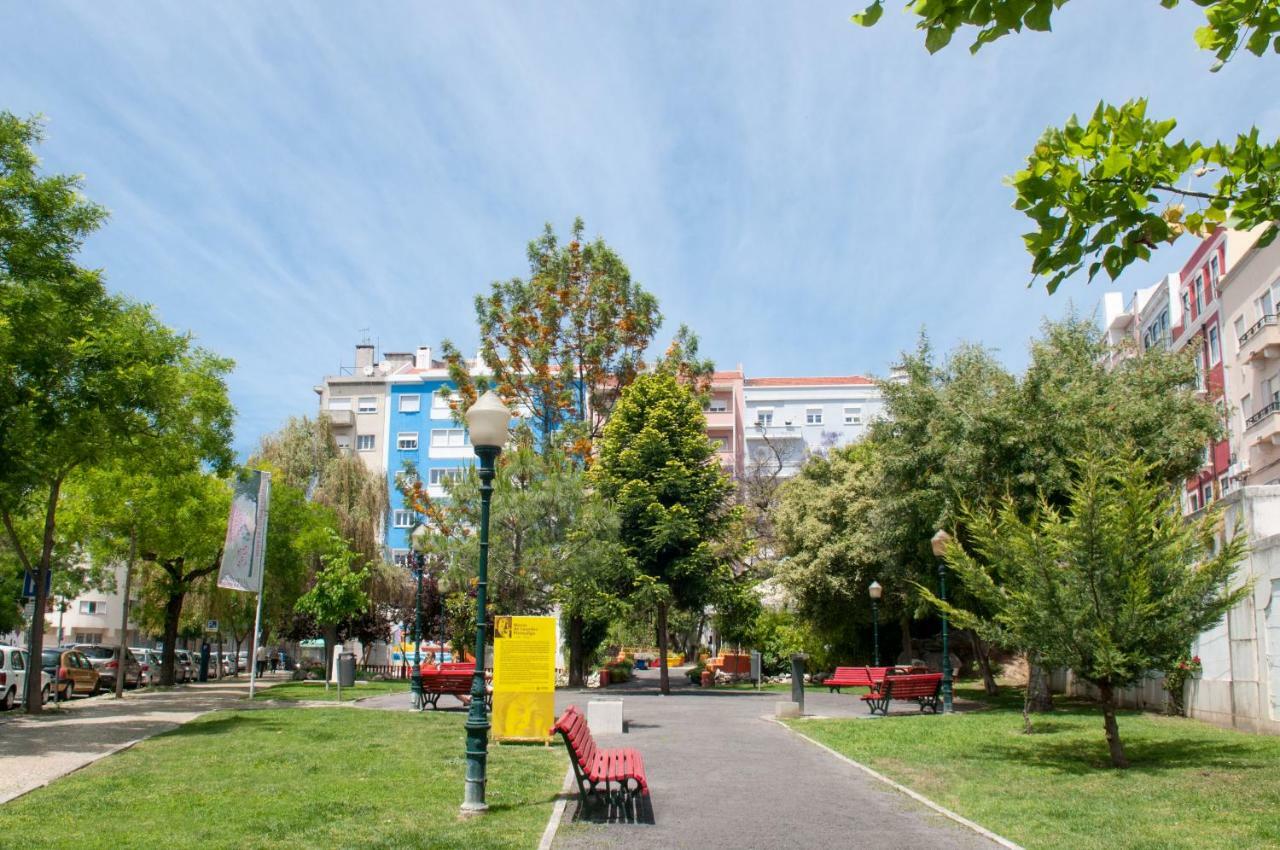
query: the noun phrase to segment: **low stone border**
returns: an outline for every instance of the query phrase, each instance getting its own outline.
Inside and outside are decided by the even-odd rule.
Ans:
[[[538,850],[551,850],[557,832],[568,804],[572,797],[574,778],[572,764],[567,769],[561,792],[558,796],[538,846]]]
[[[784,723],[774,718],[766,717],[762,719],[776,723],[802,739],[818,747],[837,758],[857,768],[873,778],[918,801],[932,810],[957,823],[968,828],[1008,850],[1025,850],[1021,846],[946,808],[902,784],[847,756]]]

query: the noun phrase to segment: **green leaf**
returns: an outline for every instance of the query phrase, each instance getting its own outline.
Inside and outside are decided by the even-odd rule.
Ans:
[[[852,15],[850,20],[859,25],[865,27],[872,27],[881,19],[883,12],[882,0],[877,0],[862,12]]]

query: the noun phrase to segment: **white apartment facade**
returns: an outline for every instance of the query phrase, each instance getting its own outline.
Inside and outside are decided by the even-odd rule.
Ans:
[[[766,377],[745,379],[744,398],[745,463],[749,474],[753,467],[781,463],[783,478],[795,475],[810,455],[848,444],[864,436],[871,422],[883,414],[884,400],[876,382],[867,376],[846,376]]]

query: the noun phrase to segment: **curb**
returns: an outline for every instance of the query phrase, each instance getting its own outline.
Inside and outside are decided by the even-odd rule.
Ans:
[[[798,737],[823,750],[840,760],[857,768],[873,778],[887,785],[921,803],[937,813],[981,835],[1008,850],[1025,850],[1021,846],[946,808],[896,781],[810,737],[775,718],[765,718],[788,730]]]
[[[555,803],[547,824],[541,837],[537,850],[550,850],[571,796],[573,781],[573,769],[571,764],[566,772],[561,791]]]

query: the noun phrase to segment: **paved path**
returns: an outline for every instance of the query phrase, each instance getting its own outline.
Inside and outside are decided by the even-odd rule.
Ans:
[[[165,732],[212,710],[245,705],[248,689],[248,678],[230,678],[208,683],[187,685],[165,690],[128,692],[120,701],[109,695],[71,701],[55,708],[51,703],[41,715],[29,716],[16,710],[0,715],[0,804],[17,797],[97,760],[154,735]]]
[[[585,848],[677,848],[716,849],[860,847],[871,848],[992,848],[995,844],[877,781],[767,719],[776,701],[790,697],[776,692],[760,693],[680,687],[664,698],[656,693],[656,672],[645,671],[633,683],[610,689],[607,695],[623,697],[628,734],[598,738],[602,746],[631,746],[640,750],[645,761],[657,824],[650,826],[567,823],[577,804],[570,804],[554,846],[562,850]],[[865,710],[855,696],[807,692],[806,714],[864,716]],[[600,692],[561,691],[557,696],[557,711],[572,702],[581,706]],[[919,718],[923,735],[928,724],[947,721],[927,716]]]

